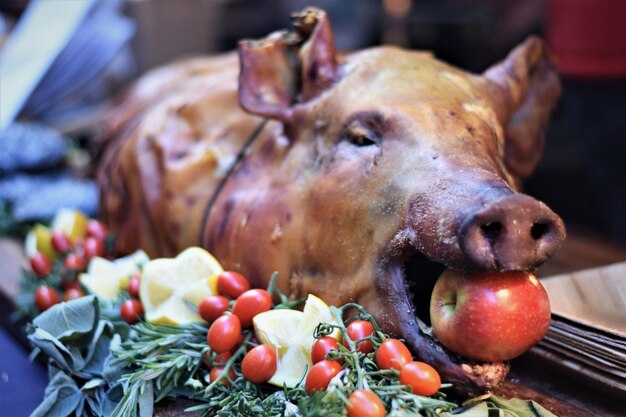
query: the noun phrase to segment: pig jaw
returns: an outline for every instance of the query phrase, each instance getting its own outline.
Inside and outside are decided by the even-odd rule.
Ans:
[[[446,267],[468,271],[530,271],[542,263],[557,250],[565,234],[562,220],[542,203],[528,196],[514,192],[502,183],[488,182],[481,185],[482,191],[473,193],[473,201],[458,205],[465,208],[462,212],[455,211],[453,207],[431,201],[415,200],[410,204],[406,224],[394,236],[378,257],[375,276],[378,277],[375,293],[360,300],[377,318],[386,330],[406,340],[407,344],[420,360],[433,364],[441,373],[443,377],[464,392],[477,393],[498,385],[507,376],[509,365],[504,363],[480,363],[460,357],[441,346],[434,338],[429,327],[429,301],[435,281]],[[500,235],[493,235],[488,227],[480,226],[498,224],[502,228]],[[429,219],[429,212],[445,218],[435,229],[431,226],[439,222]]]

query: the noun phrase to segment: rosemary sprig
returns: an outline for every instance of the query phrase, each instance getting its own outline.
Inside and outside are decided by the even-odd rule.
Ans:
[[[175,396],[178,389],[185,388],[189,391],[188,396],[193,397],[200,394],[204,388],[203,384],[194,383],[194,381],[202,381],[207,371],[199,367],[208,348],[206,344],[207,327],[197,324],[181,326],[157,325],[143,322],[133,326],[134,334],[117,349],[111,351],[115,356],[113,366],[134,370],[122,376],[120,380],[124,395],[111,416],[116,417],[136,417],[141,404],[157,402],[166,397]],[[151,398],[141,399],[144,395]]]

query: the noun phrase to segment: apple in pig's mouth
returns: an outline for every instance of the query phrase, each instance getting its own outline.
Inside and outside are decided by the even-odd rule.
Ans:
[[[450,270],[445,270],[438,279],[432,292],[430,307],[430,319],[434,334],[443,345],[452,351],[464,357],[480,361],[493,362],[509,360],[522,354],[539,341],[546,334],[550,321],[550,306],[547,293],[534,274],[525,272],[492,272],[477,274],[465,274]]]
[[[376,316],[383,329],[396,337],[402,338],[417,359],[429,363],[437,369],[445,381],[452,383],[455,390],[464,395],[477,395],[500,384],[508,374],[509,366],[506,361],[524,352],[541,339],[547,330],[550,319],[550,309],[547,294],[531,272],[500,272],[474,271],[465,273],[457,272],[448,268],[442,263],[433,261],[418,250],[406,245],[403,252],[398,252],[382,265],[379,298],[367,303],[368,310],[377,312]],[[434,309],[431,315],[431,299]]]

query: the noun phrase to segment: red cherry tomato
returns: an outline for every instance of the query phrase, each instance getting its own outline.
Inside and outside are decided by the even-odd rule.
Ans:
[[[393,367],[398,370],[403,366],[413,360],[412,356],[405,344],[396,339],[386,339],[378,348],[376,352],[376,362],[381,369],[388,369]]]
[[[220,366],[212,368],[209,375],[211,383],[215,381],[223,372],[225,368]],[[229,386],[232,384],[231,381],[234,381],[236,377],[235,373],[231,367],[229,370],[228,376],[221,379],[219,383],[226,384],[224,385]]]
[[[87,224],[86,229],[86,236],[94,238],[100,240],[104,240],[108,232],[104,224],[99,221],[94,219],[90,219]]]
[[[205,355],[204,362],[209,366],[223,366],[230,359],[232,355],[229,351],[218,354],[217,353],[213,359],[211,359],[212,351],[208,350]]]
[[[40,252],[36,252],[30,259],[30,264],[32,269],[39,278],[43,278],[50,274],[52,269],[52,265],[50,259],[44,254]]]
[[[120,313],[123,320],[129,324],[137,323],[144,312],[143,307],[140,301],[135,299],[130,299],[123,302],[120,308]]]
[[[74,280],[68,280],[70,281],[66,281],[62,282],[62,284],[63,290],[67,292],[69,289],[73,289],[80,290],[82,293],[82,289],[78,281]]]
[[[84,292],[80,289],[72,288],[68,288],[65,292],[64,297],[64,301],[68,301],[79,298],[84,296]]]
[[[307,375],[305,383],[305,389],[308,394],[310,394],[315,391],[321,391],[326,390],[332,378],[334,378],[341,370],[341,366],[337,361],[323,360],[313,365]]]
[[[232,355],[231,353],[227,351],[227,352],[220,353],[216,355],[213,361],[214,364],[224,364],[230,359]]]
[[[275,374],[277,367],[277,356],[276,349],[268,345],[262,344],[249,351],[244,357],[241,366],[243,377],[254,383],[258,384],[267,382]]]
[[[352,341],[356,341],[370,336],[373,334],[374,330],[373,325],[369,321],[363,320],[357,320],[350,323],[347,327],[347,331],[348,335]],[[373,351],[373,346],[371,340],[363,340],[365,341],[358,342],[356,346],[356,350],[366,354]],[[347,341],[344,340],[344,345],[349,348]]]
[[[127,290],[130,296],[136,298],[140,297],[139,296],[139,292],[141,275],[138,271],[131,278],[128,285]]]
[[[83,249],[86,259],[89,260],[96,256],[100,257],[104,256],[105,252],[104,244],[102,240],[91,237],[89,237],[84,240],[83,245]]]
[[[209,323],[214,321],[221,316],[229,309],[229,300],[225,297],[217,295],[212,295],[204,299],[198,306],[198,311],[200,316]]]
[[[327,354],[331,350],[339,350],[339,344],[338,340],[331,336],[322,336],[314,342],[311,352],[311,359],[314,364],[319,362],[325,359]]]
[[[207,342],[211,349],[218,353],[222,353],[230,350],[236,345],[239,340],[241,329],[241,324],[238,316],[232,315],[224,315],[215,320],[212,325],[211,325],[207,334]]]
[[[270,310],[272,306],[272,300],[270,295],[266,290],[260,289],[253,289],[245,292],[238,297],[233,306],[233,314],[238,316],[243,327],[248,327],[252,326],[254,316],[260,313]]]
[[[34,295],[35,299],[35,303],[39,309],[39,310],[44,311],[56,304],[60,302],[60,296],[56,290],[48,286],[39,286],[35,291]]]
[[[244,276],[236,272],[230,271],[224,271],[219,274],[217,281],[217,289],[220,294],[227,296],[233,299],[237,299],[241,294],[250,289],[250,284]]]
[[[347,412],[347,417],[382,417],[386,416],[386,411],[384,405],[378,396],[373,392],[369,390],[360,389],[353,392],[348,399],[349,403],[345,408]]]
[[[69,252],[72,248],[72,243],[68,237],[64,233],[60,231],[53,231],[51,238],[51,243],[56,252],[65,253]]]
[[[402,385],[409,385],[412,389],[413,394],[424,396],[430,396],[436,393],[439,389],[441,385],[441,380],[437,371],[429,365],[423,362],[412,361],[401,367],[399,380]]]
[[[86,266],[85,259],[81,256],[75,253],[71,253],[67,255],[64,261],[64,267],[69,270],[76,271],[84,271]]]

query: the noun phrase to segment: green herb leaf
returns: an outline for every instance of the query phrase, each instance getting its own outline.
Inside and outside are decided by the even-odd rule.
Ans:
[[[99,316],[99,310],[98,301],[95,296],[86,296],[67,302],[63,302],[56,305],[47,310],[38,316],[33,320],[33,325],[44,330],[58,340],[67,344],[84,345],[86,340],[90,338],[97,325]]]
[[[524,417],[556,417],[556,416],[532,400],[523,400],[514,398],[508,400],[497,396],[493,396],[488,400],[499,408],[505,411],[505,416]]]
[[[73,379],[60,371],[50,381],[46,388],[44,400],[32,413],[30,417],[58,417],[71,415],[79,406],[81,402],[82,395]]]
[[[84,364],[84,360],[79,349],[73,346],[66,346],[46,331],[40,328],[35,328],[29,327],[29,333],[28,338],[33,344],[37,348],[44,353],[63,370],[69,373],[80,370]]]
[[[104,320],[100,320],[94,334],[89,347],[88,352],[85,358],[85,364],[82,370],[95,376],[104,377],[104,372],[105,362],[110,354],[109,348],[113,334],[113,327],[111,323]]]
[[[143,388],[138,400],[139,409],[139,413],[140,417],[153,417],[154,401],[154,388],[152,383],[143,384]]]

